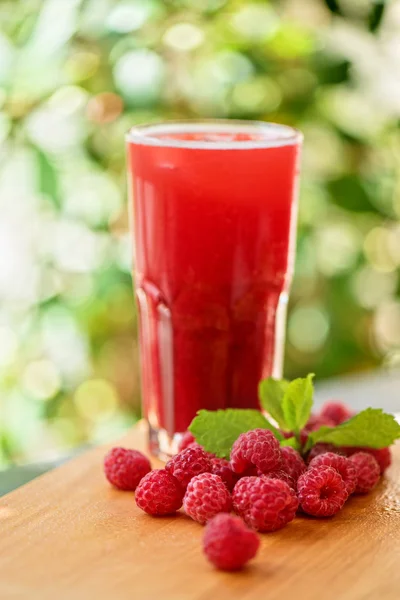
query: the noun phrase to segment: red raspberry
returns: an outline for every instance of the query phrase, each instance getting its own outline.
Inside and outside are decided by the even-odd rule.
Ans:
[[[235,486],[232,497],[234,509],[244,520],[249,526],[261,532],[268,532],[278,530],[294,519],[298,506],[298,501],[294,492],[287,483],[279,479],[272,479],[265,475],[261,477],[243,477]]]
[[[277,470],[261,476],[266,477],[272,479],[278,479],[283,481],[287,483],[291,489],[292,489],[296,492],[297,490],[296,483],[293,478],[289,475],[287,471],[281,470]]]
[[[390,466],[391,462],[391,452],[389,447],[378,449],[368,448],[364,448],[361,450],[370,454],[375,458],[379,465],[381,474],[383,474],[388,467]]]
[[[195,476],[205,472],[210,472],[211,468],[211,465],[209,457],[205,451],[199,446],[194,447],[190,446],[170,459],[165,466],[165,470],[175,477],[178,480],[182,487],[186,488],[190,480]]]
[[[309,468],[317,468],[322,465],[329,466],[335,469],[341,476],[345,485],[348,495],[351,495],[355,490],[357,483],[357,472],[355,467],[348,458],[331,452],[327,452],[315,457],[309,464]]]
[[[345,447],[343,449],[346,455],[350,456],[358,452],[365,452],[371,454],[377,461],[379,465],[381,474],[383,474],[390,465],[391,463],[391,452],[389,446],[381,449],[376,449],[361,447]]]
[[[193,435],[190,431],[186,431],[182,436],[182,437],[178,445],[178,451],[180,452],[188,447],[193,443],[196,442],[196,441]]]
[[[329,517],[335,515],[343,506],[348,497],[345,485],[341,476],[334,468],[327,466],[318,466],[320,467],[309,468],[299,479],[297,483],[298,496],[302,510],[307,514],[318,517]]]
[[[315,457],[325,453],[330,452],[341,455],[344,455],[343,449],[333,445],[334,444],[319,442],[313,446],[308,454],[307,459],[308,465]]]
[[[391,464],[392,460],[391,451],[389,447],[379,449],[373,449],[371,448],[363,450],[366,451],[374,457],[378,463],[382,475]]]
[[[220,476],[223,481],[230,492],[233,490],[234,486],[238,480],[238,476],[233,472],[229,462],[222,458],[214,457],[210,458],[211,466],[211,473]]]
[[[203,538],[203,550],[210,562],[220,569],[230,571],[237,570],[241,568],[256,555],[260,544],[260,540],[256,533],[247,527],[239,517],[231,515],[222,512],[210,520],[206,526]]]
[[[263,473],[253,465],[244,470],[241,474],[236,474],[238,478],[239,479],[243,477],[247,477],[254,476],[252,477],[261,476]]]
[[[202,524],[209,520],[219,513],[224,512],[230,512],[231,508],[231,496],[220,476],[209,473],[203,473],[196,476],[189,482],[183,501],[183,506],[185,511],[188,516]]]
[[[312,414],[304,428],[309,432],[311,431],[315,431],[323,426],[327,426],[331,427],[335,426],[335,422],[327,416],[319,415]]]
[[[136,450],[132,450],[119,447],[115,447],[107,453],[104,459],[104,468],[105,476],[112,485],[121,490],[129,490],[134,491],[142,478],[151,470],[151,465],[149,459],[140,452]]]
[[[371,491],[378,483],[380,476],[380,470],[379,465],[375,458],[370,454],[366,452],[357,452],[351,456],[349,460],[352,462],[356,469],[357,475],[357,485],[355,491],[358,494],[365,494]]]
[[[283,464],[282,468],[290,475],[294,482],[296,482],[301,474],[306,470],[306,466],[300,454],[294,449],[290,447],[282,447],[281,450]]]
[[[344,422],[349,420],[355,414],[351,409],[342,402],[326,402],[323,406],[319,415],[321,419],[327,419],[333,422],[335,425],[339,425]]]
[[[250,467],[254,466],[263,473],[267,473],[279,469],[282,461],[279,443],[272,433],[268,430],[264,429],[255,429],[246,433],[242,433],[234,443],[231,452],[231,465],[233,471],[240,474]]]
[[[199,448],[203,449],[203,447],[195,441],[191,443],[186,447],[189,448]],[[209,455],[214,456],[210,453],[206,452],[207,455],[211,454]]]
[[[184,490],[176,479],[169,473],[163,469],[156,469],[147,474],[140,482],[135,493],[135,498],[137,506],[150,515],[159,516],[173,514],[182,506],[182,502]]]

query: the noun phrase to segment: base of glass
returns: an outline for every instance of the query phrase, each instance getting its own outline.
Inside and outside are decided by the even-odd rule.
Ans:
[[[178,446],[183,434],[181,433],[176,433],[171,437],[165,429],[156,429],[149,424],[149,449],[151,454],[162,460],[166,461],[178,452]]]

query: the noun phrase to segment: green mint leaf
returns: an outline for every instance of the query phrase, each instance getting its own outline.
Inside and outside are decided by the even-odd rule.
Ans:
[[[278,380],[271,377],[261,381],[259,385],[259,396],[261,405],[264,410],[269,413],[282,429],[287,430],[285,419],[282,407],[282,401],[285,393],[290,383],[286,379]]]
[[[282,402],[282,409],[287,429],[298,434],[308,421],[310,415],[313,402],[313,385],[312,380],[315,374],[310,374],[305,378],[298,378],[289,383],[285,392]]]
[[[289,446],[293,448],[298,451],[300,451],[300,443],[294,436],[289,438],[281,440],[280,444],[282,447],[287,446]]]
[[[331,443],[337,446],[350,446],[376,448],[377,449],[389,446],[394,443],[396,439],[400,438],[400,426],[392,415],[386,414],[380,409],[369,408],[359,413],[344,423],[334,428],[322,427],[309,435],[304,451],[307,451],[318,442],[322,442]]]
[[[236,440],[240,434],[251,430],[257,428],[269,429],[281,441],[283,438],[279,431],[265,418],[259,410],[251,409],[228,409],[214,411],[202,410],[198,411],[197,415],[193,420],[189,428],[198,443],[203,446],[206,451],[211,452],[222,458],[229,458],[232,445]]]

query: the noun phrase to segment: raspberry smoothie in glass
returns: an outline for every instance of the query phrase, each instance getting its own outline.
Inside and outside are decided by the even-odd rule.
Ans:
[[[206,408],[211,410],[231,407],[258,408],[257,386],[262,377],[281,376],[286,305],[292,275],[295,245],[297,188],[301,134],[288,126],[258,122],[218,121],[180,122],[134,127],[128,134],[128,165],[132,207],[134,246],[134,273],[139,314],[141,366],[144,414],[149,421],[151,450],[169,455],[199,409]]]

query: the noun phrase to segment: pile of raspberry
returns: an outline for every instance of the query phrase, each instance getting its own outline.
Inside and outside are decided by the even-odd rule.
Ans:
[[[182,507],[186,514],[200,524],[207,524],[202,545],[207,558],[218,568],[225,570],[238,570],[254,557],[259,546],[259,539],[256,532],[272,532],[282,528],[292,521],[298,512],[315,517],[331,517],[338,513],[352,494],[366,494],[374,488],[391,461],[389,448],[378,450],[363,448],[340,448],[326,444],[318,444],[312,448],[305,462],[299,453],[291,447],[280,446],[279,442],[269,430],[255,429],[240,435],[233,445],[229,461],[215,456],[205,451],[188,432],[183,436],[179,452],[167,462],[164,469],[152,469],[149,461],[140,451],[114,448],[105,456],[104,467],[107,479],[118,489],[135,491],[136,505],[151,516],[173,515]],[[324,406],[319,415],[313,415],[301,434],[305,441],[309,433],[322,424],[339,424],[352,416],[349,410],[341,403],[331,402]]]

